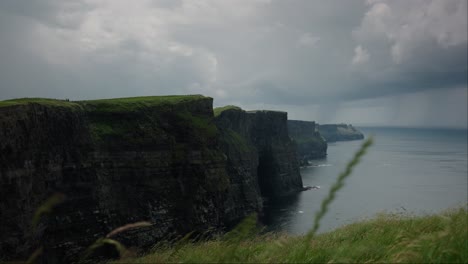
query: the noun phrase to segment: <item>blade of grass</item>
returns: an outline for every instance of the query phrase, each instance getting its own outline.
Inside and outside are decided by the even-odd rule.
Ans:
[[[65,200],[65,195],[61,193],[56,193],[50,197],[36,210],[32,220],[32,225],[33,229],[35,229],[40,220],[43,215],[50,213],[53,209],[55,207],[59,204],[63,203]]]
[[[359,150],[355,154],[353,158],[347,165],[345,169],[338,177],[336,181],[329,190],[328,194],[321,204],[320,211],[315,215],[314,222],[312,230],[307,233],[306,238],[306,242],[310,242],[315,235],[320,226],[320,222],[324,216],[327,212],[331,203],[335,198],[338,191],[344,186],[344,180],[350,176],[352,172],[354,167],[359,163],[362,157],[366,152],[369,147],[373,144],[373,137],[369,137],[363,144]]]

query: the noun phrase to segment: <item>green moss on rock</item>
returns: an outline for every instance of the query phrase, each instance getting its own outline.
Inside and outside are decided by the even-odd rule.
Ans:
[[[240,151],[243,152],[247,152],[252,151],[253,146],[247,142],[246,138],[242,137],[239,133],[236,132],[231,129],[226,129],[222,135],[222,140],[224,140],[227,144],[236,148]]]
[[[215,117],[220,115],[223,111],[234,109],[235,110],[243,110],[240,107],[232,105],[228,105],[226,106],[214,108],[214,115]]]

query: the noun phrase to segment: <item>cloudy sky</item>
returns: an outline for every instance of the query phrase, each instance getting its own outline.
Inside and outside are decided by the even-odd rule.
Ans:
[[[467,0],[366,0],[314,1],[310,0],[38,0],[0,0],[0,100],[21,97],[69,98],[73,100],[116,97],[175,94],[202,94],[214,97],[216,106],[235,104],[247,109],[274,109],[288,111],[291,119],[316,120],[321,123],[342,122],[363,125],[432,126],[467,127]]]

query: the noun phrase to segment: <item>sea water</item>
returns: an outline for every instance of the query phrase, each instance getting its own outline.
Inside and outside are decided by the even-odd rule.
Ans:
[[[363,127],[359,129],[367,136],[374,135],[374,144],[363,158],[338,194],[325,217],[323,218],[319,232],[326,232],[346,224],[373,217],[382,212],[411,215],[423,215],[441,212],[448,209],[466,206],[468,201],[468,177],[467,130],[447,129],[383,128]],[[329,143],[326,158],[310,161],[310,166],[301,169],[303,184],[311,186],[320,186],[320,189],[314,189],[278,199],[266,202],[264,223],[269,231],[283,231],[293,234],[305,234],[312,226],[314,217],[329,189],[363,141],[359,140]]]

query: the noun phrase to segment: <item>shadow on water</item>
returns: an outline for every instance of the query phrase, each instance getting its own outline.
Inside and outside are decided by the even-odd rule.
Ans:
[[[290,195],[281,197],[270,198],[264,201],[264,214],[260,221],[266,226],[265,231],[270,232],[268,231],[280,230],[284,229],[284,225],[285,225],[291,221],[299,211],[298,210],[299,202],[302,192]]]

